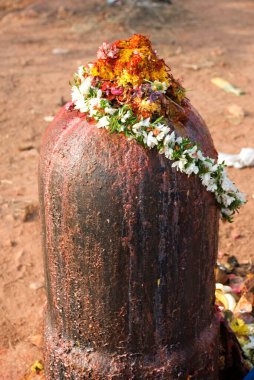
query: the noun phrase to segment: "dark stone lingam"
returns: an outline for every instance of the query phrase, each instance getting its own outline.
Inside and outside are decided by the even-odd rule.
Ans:
[[[203,187],[198,177],[194,175],[188,177],[172,168],[169,160],[154,149],[148,150],[118,134],[111,134],[87,122],[79,112],[64,107],[56,117],[45,134],[42,146],[39,173],[40,200],[47,295],[48,299],[45,340],[45,356],[46,376],[47,380],[115,379],[200,379],[213,380],[218,379],[218,325],[214,311],[214,268],[216,260],[219,211],[214,196]],[[192,107],[188,105],[183,129],[179,132],[199,143],[204,154],[216,158],[216,153],[209,133],[203,121]]]

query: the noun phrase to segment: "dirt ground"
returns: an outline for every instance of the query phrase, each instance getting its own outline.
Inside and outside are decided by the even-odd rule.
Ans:
[[[43,262],[41,253],[37,185],[37,168],[41,137],[48,124],[48,116],[53,116],[70,95],[68,82],[79,65],[94,59],[97,48],[104,40],[112,41],[121,38],[125,38],[136,32],[149,34],[160,55],[164,57],[176,76],[182,78],[190,99],[206,121],[219,152],[238,153],[241,147],[254,147],[254,113],[253,108],[254,4],[252,0],[217,0],[174,0],[172,6],[154,7],[150,11],[144,8],[138,11],[132,9],[106,8],[103,1],[62,1],[0,0],[0,129],[1,133],[0,156],[0,261],[0,380],[20,380],[35,360],[42,358],[41,336],[45,295],[43,281]],[[252,260],[254,256],[253,246],[254,240],[253,228],[254,212],[254,167],[241,170],[229,169],[230,176],[247,195],[248,203],[235,218],[234,224],[220,224],[219,254],[235,255],[241,261]],[[210,82],[213,77],[222,77],[245,90],[245,95],[239,97],[226,93]],[[238,105],[245,115],[232,113],[232,105]]]

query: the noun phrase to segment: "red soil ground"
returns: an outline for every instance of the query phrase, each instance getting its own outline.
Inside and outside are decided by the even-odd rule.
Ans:
[[[103,1],[33,1],[29,0],[9,1],[1,0],[0,5],[0,129],[1,133],[0,156],[0,261],[0,380],[20,380],[34,361],[42,358],[41,335],[45,294],[43,284],[43,262],[41,253],[37,185],[37,166],[41,136],[48,124],[43,117],[55,114],[62,103],[71,97],[68,82],[79,65],[93,59],[98,46],[102,41],[128,37],[136,32],[149,34],[157,50],[167,61],[176,76],[182,77],[190,99],[206,121],[218,150],[229,153],[237,153],[241,147],[254,147],[253,79],[254,33],[253,23],[254,15],[254,1],[175,0],[172,6],[143,11],[142,17],[134,10],[120,11],[106,8]],[[248,203],[236,218],[233,224],[220,224],[219,254],[236,255],[240,261],[253,259],[254,181],[254,167],[241,170],[229,169],[230,176],[247,195]],[[225,93],[210,82],[217,75],[243,88],[246,94],[240,97]],[[237,105],[244,110],[246,116],[233,116],[227,109],[232,105]],[[55,48],[67,50],[57,54],[52,52]]]

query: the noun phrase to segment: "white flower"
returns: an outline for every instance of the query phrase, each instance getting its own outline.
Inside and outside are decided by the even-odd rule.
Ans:
[[[244,351],[246,348],[247,350],[249,349],[253,350],[254,348],[254,336],[248,336],[249,340],[250,340],[249,343],[245,344],[244,345],[243,347]]]
[[[200,175],[201,181],[202,179],[202,183],[204,186],[208,186],[211,180],[211,176],[210,173],[207,173]]]
[[[85,96],[88,95],[91,87],[91,85],[93,78],[89,76],[88,77],[84,79],[84,80],[79,87],[79,90],[81,94]]]
[[[81,81],[81,83],[84,79],[84,73],[85,69],[83,65],[81,66],[79,66],[78,69],[78,76]]]
[[[185,156],[182,156],[179,160],[174,162],[172,165],[172,167],[176,167],[177,171],[180,170],[181,172],[185,171],[185,166],[187,163],[188,162]]]
[[[147,132],[143,131],[143,142],[150,148],[151,148],[158,144],[158,140],[157,142],[156,136],[155,138],[152,131],[150,131],[147,135]]]
[[[229,192],[229,191],[233,191],[233,192],[237,191],[237,189],[235,185],[231,182],[227,176],[225,171],[223,171],[222,176],[221,182],[221,186],[223,190]]]
[[[83,98],[83,94],[82,96],[81,94],[78,87],[76,86],[72,86],[72,93],[71,91],[72,100],[74,103],[79,100]]]
[[[140,122],[134,124],[132,127],[133,132],[138,136],[142,135],[141,134],[142,127],[145,127],[146,128],[150,126],[150,118],[146,118],[148,119],[141,120]]]
[[[232,215],[234,211],[229,209],[223,208],[222,207],[221,212],[222,214],[227,216],[231,216]]]
[[[197,174],[198,174],[199,170],[200,169],[196,166],[195,162],[193,162],[187,166],[184,170],[184,171],[188,176],[192,174],[192,173]]]
[[[79,100],[74,104],[76,104],[75,109],[81,110],[79,111],[85,113],[89,111],[89,106],[85,100],[83,99],[85,98],[83,98]]]
[[[207,187],[207,190],[211,192],[215,192],[217,189],[218,188],[217,185],[214,180],[211,180]]]
[[[205,157],[204,157],[202,152],[199,150],[197,152],[197,157],[200,161],[204,161],[205,159]]]
[[[213,167],[214,160],[210,158],[204,157],[203,165],[210,171],[212,172],[214,168]]]
[[[125,123],[127,119],[131,116],[131,112],[129,110],[126,112],[127,113],[123,115],[121,119],[121,122],[124,123]]]
[[[208,191],[215,192],[217,189],[217,185],[214,178],[212,178],[210,173],[204,173],[206,174],[201,174],[200,176],[203,186],[205,186],[206,187]]]
[[[222,194],[220,194],[216,197],[219,203],[223,204],[226,207],[230,206],[232,203],[233,202],[236,200],[240,201],[241,203],[245,203],[245,199],[244,194],[240,193],[242,192],[236,191],[238,192],[233,193],[233,195],[230,195],[226,193]]]
[[[176,142],[179,146],[181,144],[183,140],[181,136],[179,136],[178,138],[177,136]]]
[[[123,132],[125,129],[126,128],[125,125],[121,125],[119,129],[117,129],[121,132]]]
[[[160,132],[164,132],[165,134],[169,132],[170,130],[170,129],[167,125],[159,123],[157,124],[155,124],[155,128],[159,130]]]
[[[195,144],[192,148],[188,149],[183,152],[184,154],[186,153],[192,158],[196,158],[197,154],[196,155],[197,151],[197,147]]]
[[[97,128],[107,128],[107,127],[110,123],[108,116],[103,116],[102,119],[101,117],[97,123]]]
[[[170,145],[174,145],[175,143],[175,132],[171,132],[173,133],[166,135],[163,143],[165,146]]]
[[[117,111],[117,110],[111,107],[105,107],[104,112],[105,110],[105,113],[112,115]]]
[[[89,104],[89,114],[91,117],[97,114],[98,112],[98,108],[101,108],[101,100],[104,100],[100,98],[100,96],[97,96],[97,97],[89,99],[87,101]],[[100,95],[100,93],[98,94]]]
[[[151,83],[151,87],[153,91],[157,91],[163,93],[165,93],[167,89],[167,84],[165,82],[161,82],[156,80],[157,81],[155,81]]]
[[[170,130],[171,129],[167,126],[163,124],[159,124],[161,123],[155,125],[155,129],[159,131],[159,134],[157,136],[157,140],[159,141],[163,140],[166,135],[167,135]]]
[[[164,147],[164,153],[166,157],[166,158],[171,159],[172,159],[173,154],[174,150],[168,146]]]
[[[132,126],[132,130],[136,135],[140,135],[141,133],[142,124],[143,123],[139,122],[137,123]]]
[[[97,114],[98,110],[97,108],[101,107],[100,106],[100,99],[96,98],[92,98],[88,100],[89,106],[89,114],[91,117]]]
[[[226,194],[222,194],[220,197],[221,201],[220,203],[223,203],[224,206],[227,207],[231,205],[231,203],[235,201],[235,198]]]
[[[164,146],[160,148],[159,152],[160,154],[164,154],[166,158],[167,158],[171,160],[173,155],[174,150],[173,149],[170,145],[162,145]]]
[[[89,108],[87,103],[84,97],[80,92],[78,88],[79,87],[73,86],[72,89],[72,100],[75,105],[75,109],[79,110],[82,112],[88,112]]]
[[[102,95],[102,91],[100,88],[97,92],[97,98],[100,99]]]
[[[86,73],[90,75],[91,71],[91,69],[92,69],[94,65],[92,63],[88,63],[87,65],[88,66],[83,68]]]
[[[151,117],[147,118],[141,121],[143,127],[149,127],[150,125],[150,118]]]
[[[218,164],[214,164],[214,166],[213,164],[210,170],[212,171],[210,172],[216,172],[218,168]]]
[[[246,198],[244,193],[241,193],[241,192],[237,190],[236,192],[236,196],[237,198],[242,204],[246,202]]]
[[[163,131],[161,132],[156,136],[158,141],[159,141],[163,140],[165,136],[165,132]]]
[[[143,127],[147,127],[145,128],[150,127],[151,122],[150,121],[150,117],[147,117],[149,118],[140,121],[140,122],[142,126]]]

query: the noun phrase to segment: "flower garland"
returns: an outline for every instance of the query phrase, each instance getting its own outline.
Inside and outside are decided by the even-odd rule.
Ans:
[[[110,45],[105,43],[99,48],[97,55],[98,60],[94,63],[79,67],[78,73],[74,74],[74,83],[72,83],[72,100],[75,108],[86,115],[87,119],[96,121],[97,128],[104,128],[111,132],[123,133],[129,139],[133,139],[147,148],[156,148],[160,154],[164,154],[169,160],[173,161],[172,166],[189,176],[193,174],[198,175],[203,185],[208,191],[213,193],[220,208],[222,217],[232,223],[233,215],[245,201],[244,196],[229,179],[225,171],[225,165],[216,163],[214,159],[203,155],[197,144],[186,137],[176,136],[175,131],[170,128],[168,120],[173,125],[184,117],[185,91],[178,81],[173,78],[168,67],[152,48],[149,39],[140,35],[134,35],[128,40],[120,40]]]

